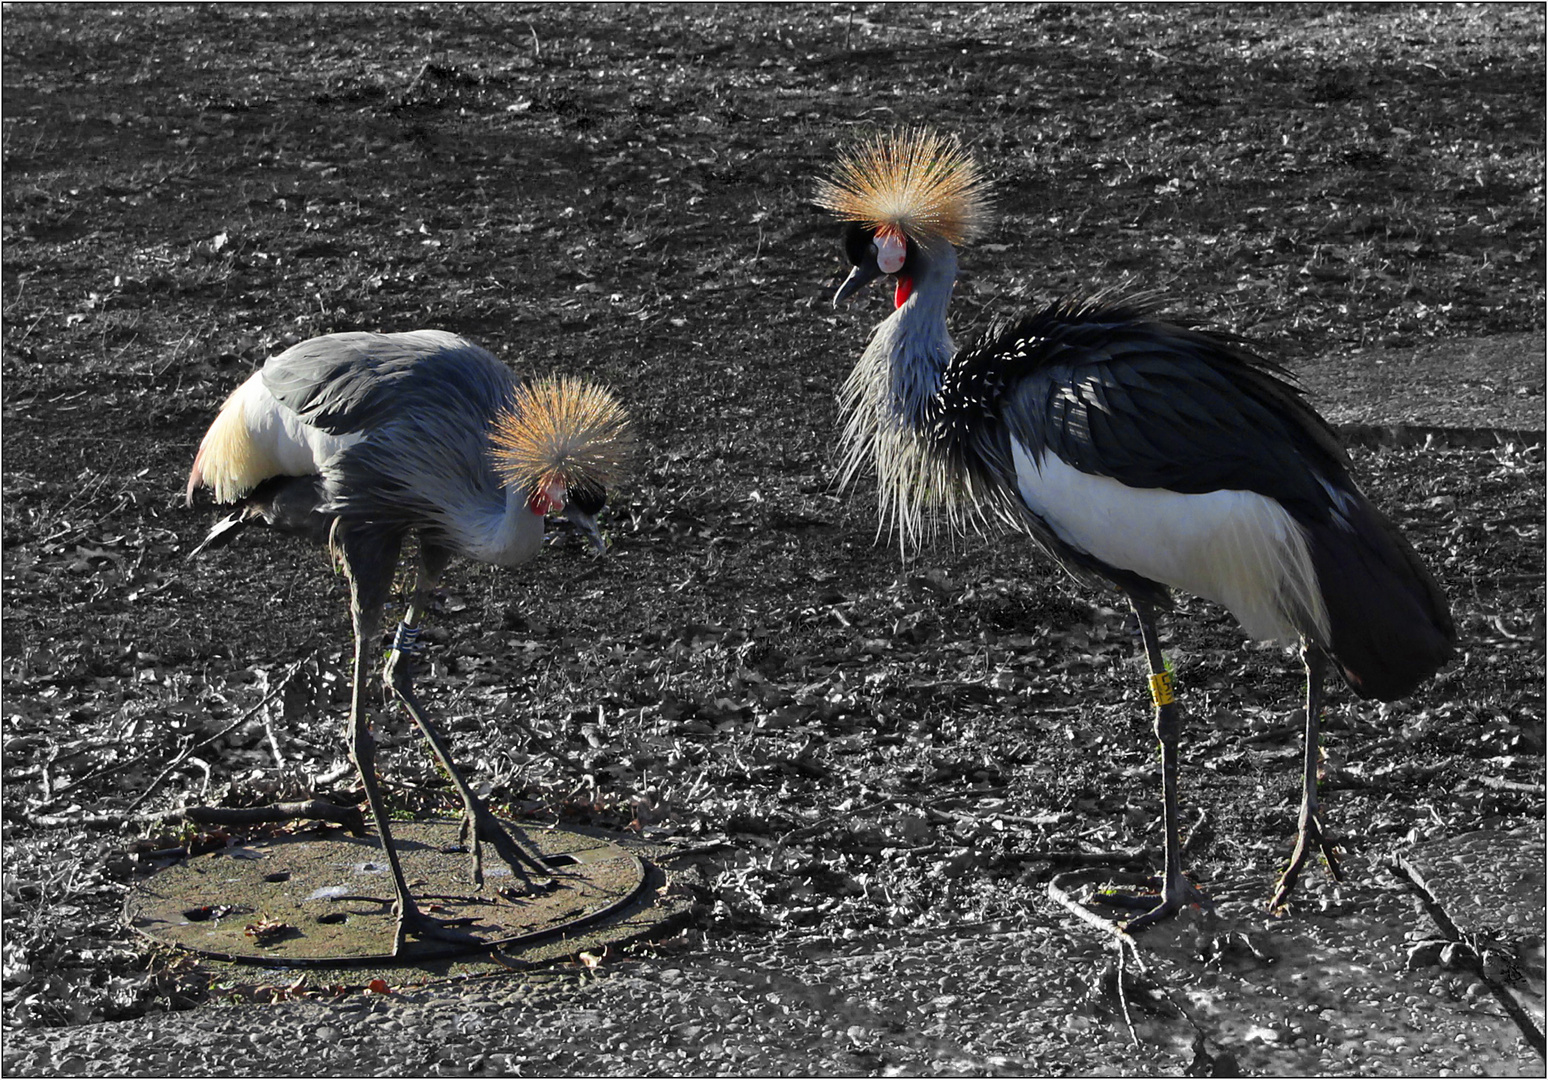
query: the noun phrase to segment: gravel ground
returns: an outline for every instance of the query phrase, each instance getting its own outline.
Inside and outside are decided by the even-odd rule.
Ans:
[[[10,1033],[2,1059],[6,1075],[702,1075],[1125,1074],[1543,1075],[1542,1063],[1475,971],[1403,961],[1414,940],[1435,932],[1413,894],[1391,875],[1373,874],[1354,886],[1319,883],[1290,919],[1271,920],[1261,912],[1255,884],[1217,890],[1218,918],[1186,917],[1144,938],[1141,975],[1131,958],[1120,998],[1114,949],[1047,900],[1023,924],[989,923],[869,934],[845,940],[782,932],[707,940],[693,932],[649,955],[589,969],[569,967],[518,977],[482,978],[323,1001],[210,1008],[125,1022]],[[1518,854],[1541,850],[1537,841],[1521,836]]]

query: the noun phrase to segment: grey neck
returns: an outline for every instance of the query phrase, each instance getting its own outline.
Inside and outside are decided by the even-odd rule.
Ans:
[[[928,405],[940,389],[942,375],[955,351],[947,323],[947,312],[958,270],[955,252],[949,243],[943,242],[916,251],[912,293],[902,306],[877,328],[868,352],[878,348],[887,356],[893,405],[897,418],[917,428],[923,424]]]

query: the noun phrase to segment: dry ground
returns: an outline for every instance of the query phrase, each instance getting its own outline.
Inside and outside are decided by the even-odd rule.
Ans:
[[[954,314],[962,338],[990,314],[1067,291],[1130,281],[1175,295],[1175,312],[1258,336],[1290,366],[1543,328],[1543,13],[1541,7],[1414,8],[790,7],[169,8],[13,5],[3,13],[4,999],[7,1025],[59,1025],[189,1005],[204,989],[115,924],[143,831],[89,823],[198,800],[249,803],[292,791],[336,765],[348,637],[342,585],[317,553],[265,536],[186,564],[210,516],[178,498],[198,436],[225,394],[269,354],[320,332],[444,327],[470,335],[524,370],[583,372],[616,386],[633,407],[649,453],[610,513],[615,555],[598,564],[564,543],[519,574],[456,566],[435,621],[430,697],[493,798],[540,821],[582,820],[722,852],[704,864],[702,932],[869,934],[999,918],[1045,918],[1050,852],[1109,849],[1152,840],[1157,801],[1137,642],[1115,596],[1080,592],[1005,535],[947,543],[907,566],[874,537],[871,492],[833,490],[834,392],[882,310],[879,299],[836,312],[827,301],[840,278],[833,226],[806,200],[835,147],[876,125],[925,121],[965,137],[998,182],[998,226],[966,256]],[[1462,635],[1459,659],[1412,700],[1380,707],[1339,695],[1327,722],[1329,813],[1361,875],[1411,841],[1543,819],[1543,470],[1541,449],[1471,431],[1427,445],[1358,447],[1354,463],[1447,587]],[[1295,824],[1298,669],[1277,651],[1249,646],[1219,610],[1185,600],[1167,631],[1191,718],[1183,780],[1185,804],[1209,815],[1192,860],[1202,880],[1268,888]],[[404,812],[448,805],[430,761],[405,737],[382,764]],[[1542,416],[1541,356],[1525,356],[1519,379],[1469,388]],[[1319,406],[1384,409],[1336,382]]]

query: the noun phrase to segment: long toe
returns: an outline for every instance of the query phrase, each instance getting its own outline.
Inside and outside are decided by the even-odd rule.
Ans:
[[[1267,907],[1272,912],[1281,911],[1288,901],[1307,857],[1308,847],[1302,843],[1298,843],[1289,864],[1278,880],[1274,893]]]
[[[480,938],[450,921],[444,922],[433,918],[420,911],[417,906],[410,903],[400,912],[397,922],[393,955],[401,955],[409,938],[475,947],[485,944]],[[466,925],[473,920],[463,920],[461,924]]]
[[[1317,821],[1317,841],[1324,858],[1330,876],[1337,882],[1342,882],[1344,878],[1337,854],[1336,847],[1319,821]]]
[[[1130,901],[1150,902],[1154,905],[1123,925],[1123,929],[1130,934],[1138,933],[1172,917],[1187,907],[1196,905],[1206,911],[1213,911],[1213,903],[1206,894],[1185,877],[1178,877],[1168,881],[1159,896],[1141,896],[1129,897]]]
[[[1314,850],[1320,851],[1326,861],[1329,872],[1335,881],[1342,881],[1343,877],[1334,845],[1327,835],[1319,819],[1313,816],[1302,825],[1288,865],[1278,880],[1274,894],[1268,906],[1270,911],[1280,911],[1285,906],[1306,863]]]
[[[557,887],[553,869],[545,863],[537,848],[523,835],[518,839],[488,809],[480,808],[475,826],[478,837],[489,844],[517,877],[521,878],[531,893],[545,892]]]

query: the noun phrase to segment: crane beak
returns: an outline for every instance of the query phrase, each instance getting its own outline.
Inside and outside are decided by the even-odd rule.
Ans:
[[[563,517],[587,535],[597,555],[601,556],[607,554],[607,546],[600,529],[594,517],[580,510],[572,503],[566,506],[562,513]]]
[[[837,307],[841,302],[849,299],[867,284],[884,274],[878,265],[873,249],[862,264],[855,265],[833,298],[833,306]]]

